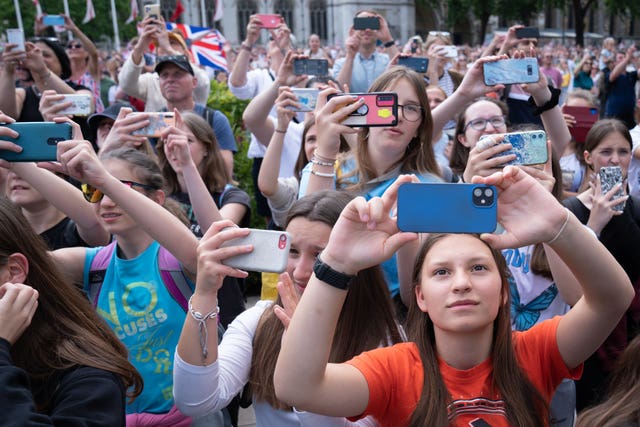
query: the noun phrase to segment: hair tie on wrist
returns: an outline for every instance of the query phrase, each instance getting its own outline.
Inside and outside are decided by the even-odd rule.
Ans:
[[[558,239],[565,229],[569,221],[569,220],[571,213],[569,209],[565,208],[567,214],[565,220],[560,229],[554,237],[550,240],[545,243],[549,245],[553,243]]]
[[[275,129],[276,134],[277,133],[286,134],[287,131],[285,130]]]

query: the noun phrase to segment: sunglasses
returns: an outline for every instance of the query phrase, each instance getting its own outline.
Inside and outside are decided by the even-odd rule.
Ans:
[[[88,184],[83,183],[81,186],[81,190],[84,197],[89,203],[97,203],[103,199],[104,195],[102,191]],[[139,187],[148,190],[152,191],[159,190],[156,187],[143,184],[132,181],[124,180],[119,181],[131,188],[134,187]]]
[[[67,45],[68,50],[69,49],[80,49],[84,47],[80,44],[77,44],[71,43]]]

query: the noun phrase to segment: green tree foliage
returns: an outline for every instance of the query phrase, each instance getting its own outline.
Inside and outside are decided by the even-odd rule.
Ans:
[[[110,2],[102,0],[93,0],[96,17],[87,24],[82,24],[86,9],[86,0],[68,0],[70,16],[77,26],[95,42],[102,44],[107,36],[113,44],[114,35],[112,22]],[[129,0],[115,0],[120,40],[123,42],[137,35],[135,22],[129,24],[125,23],[130,13],[130,5]],[[19,0],[23,24],[26,37],[34,36],[34,22],[36,10],[32,0]],[[0,8],[0,26],[3,31],[7,28],[17,28],[17,20],[12,0],[4,0],[5,4],[10,7]],[[39,0],[42,9],[45,14],[64,14],[63,2],[59,0]]]

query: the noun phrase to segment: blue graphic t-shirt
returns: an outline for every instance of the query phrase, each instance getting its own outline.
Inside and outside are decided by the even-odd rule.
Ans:
[[[129,359],[144,379],[144,389],[134,402],[127,405],[127,413],[167,413],[173,405],[172,386],[173,357],[186,314],[182,308],[172,297],[161,279],[157,258],[160,245],[154,241],[144,252],[134,259],[122,259],[117,256],[117,249],[113,252],[97,302],[97,312],[109,325],[129,351]],[[84,289],[88,291],[88,280],[91,263],[96,254],[102,248],[88,248],[86,254],[84,269]],[[193,282],[188,281],[189,285],[194,288]]]

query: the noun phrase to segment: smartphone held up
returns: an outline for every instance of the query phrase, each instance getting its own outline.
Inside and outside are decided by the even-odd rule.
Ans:
[[[241,245],[253,245],[253,251],[245,254],[238,255],[225,259],[222,263],[228,266],[248,271],[252,271],[282,273],[286,268],[291,242],[291,237],[288,232],[257,229],[250,229],[250,233],[246,236],[225,242],[222,247],[236,246]]]
[[[398,101],[397,94],[393,92],[374,92],[370,93],[354,93],[334,94],[328,95],[327,101],[337,96],[343,96],[349,100],[349,104],[363,99],[362,105],[355,111],[342,121],[342,124],[354,127],[371,127],[380,126],[384,127],[397,126],[398,122]]]
[[[56,161],[57,145],[59,142],[72,139],[72,127],[70,123],[65,122],[61,123],[47,122],[16,122],[8,124],[0,124],[0,126],[10,128],[19,134],[17,138],[1,137],[0,138],[14,143],[22,147],[22,151],[18,153],[6,150],[0,150],[0,158],[12,162],[23,162]]]

